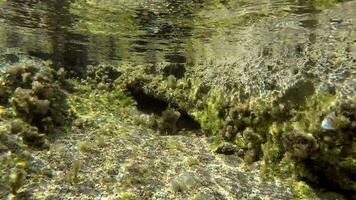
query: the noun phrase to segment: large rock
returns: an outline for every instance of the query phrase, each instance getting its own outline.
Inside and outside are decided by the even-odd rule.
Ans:
[[[167,63],[143,66],[135,66],[125,63],[121,65],[119,70],[122,75],[117,81],[118,87],[141,92],[167,102],[173,106],[186,111],[199,122],[204,132],[214,139],[216,147],[227,138],[247,153],[254,152],[254,157],[264,161],[263,169],[268,174],[286,175],[292,172],[297,178],[306,178],[311,181],[348,191],[356,191],[355,172],[355,154],[356,95],[356,74],[354,44],[356,37],[352,20],[356,18],[354,10],[355,2],[348,2],[337,6],[333,9],[316,14],[315,19],[319,23],[313,27],[304,27],[294,23],[293,16],[287,18],[277,17],[258,21],[238,35],[240,39],[236,40],[236,34],[227,34],[219,40],[215,38],[218,43],[208,42],[202,45],[208,58],[202,63],[197,58],[184,66],[184,77],[181,72],[173,79],[174,69],[167,79]],[[334,113],[335,119],[331,119],[340,128],[328,129],[325,118],[330,118],[330,113]],[[243,134],[247,128],[252,134],[252,138]],[[238,46],[236,51],[229,51],[232,45]],[[233,45],[228,41],[238,41]],[[223,50],[228,53],[221,56]],[[177,82],[172,85],[172,80]]]

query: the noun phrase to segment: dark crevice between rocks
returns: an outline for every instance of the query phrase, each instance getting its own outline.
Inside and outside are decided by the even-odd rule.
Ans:
[[[177,105],[171,104],[163,100],[157,98],[150,95],[145,94],[142,90],[135,88],[136,89],[129,88],[130,93],[134,99],[137,103],[137,109],[142,112],[146,114],[152,114],[159,118],[161,117],[163,112],[169,108],[173,108],[174,109],[180,113],[180,115],[175,125],[177,129],[178,132],[183,130],[188,131],[200,131],[201,127],[199,123],[184,110],[180,109]]]
[[[177,120],[175,125],[177,129],[176,134],[183,134],[187,131],[200,131],[201,128],[199,123],[184,110],[180,109],[176,104],[172,104],[166,101],[145,93],[140,87],[134,87],[129,90],[132,96],[137,103],[137,108],[142,112],[148,114],[154,114],[158,120],[162,118],[162,113],[169,108],[172,108],[180,113],[179,119]],[[312,174],[316,176],[318,180],[316,182],[312,182],[305,178],[301,178],[301,180],[307,182],[311,186],[322,193],[325,193],[325,191],[329,191],[335,193],[343,195],[347,199],[353,199],[354,197],[351,191],[345,190],[337,186],[338,185],[331,180],[330,179],[332,176],[324,169],[317,168],[318,165],[314,161],[310,160],[306,160],[305,163],[308,169],[310,169]],[[224,145],[219,147],[216,152],[228,155],[238,153],[234,146]],[[250,151],[248,154],[248,158],[246,162],[253,162],[249,159],[257,160],[257,158],[249,158],[254,157],[259,154],[254,151]],[[294,103],[299,104],[306,104],[301,99],[297,99]],[[298,93],[298,90],[291,92],[292,93]],[[308,96],[311,94],[306,94],[303,96]],[[304,83],[300,85],[309,85]]]
[[[163,69],[163,75],[167,77],[171,75],[173,75],[175,78],[180,79],[184,77],[186,71],[185,66],[185,64],[181,63],[172,63],[168,65]]]
[[[138,110],[146,114],[151,114],[160,115],[163,111],[167,109],[169,105],[167,102],[163,101],[146,94],[141,90],[133,89],[129,88],[129,90],[132,96],[137,103],[137,106]]]
[[[186,130],[199,131],[201,128],[200,124],[186,112],[178,109],[178,110],[181,114],[180,118],[178,119],[177,124],[178,130],[182,130],[184,129]]]
[[[318,165],[313,160],[309,159],[308,159],[303,163],[305,163],[307,167],[310,171],[316,177],[316,181],[312,181],[306,178],[301,178],[301,180],[306,182],[306,183],[319,191],[324,192],[326,191],[335,193],[340,194],[346,198],[347,199],[355,199],[356,195],[354,194],[352,190],[347,190],[342,188],[338,185],[336,181],[336,177],[332,177],[337,175],[332,172],[337,170],[333,169],[334,170],[328,170],[332,166],[323,165],[322,167]],[[350,171],[349,177],[356,178],[352,176]]]

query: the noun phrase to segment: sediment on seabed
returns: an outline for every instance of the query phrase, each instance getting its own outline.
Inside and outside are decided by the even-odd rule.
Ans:
[[[247,49],[227,58],[213,57],[203,61],[190,57],[191,62],[175,64],[164,62],[140,65],[130,62],[113,62],[87,66],[80,75],[70,71],[72,66],[57,66],[50,61],[44,61],[24,54],[1,51],[0,98],[0,196],[15,199],[67,199],[79,197],[85,199],[240,199],[355,199],[356,153],[355,131],[356,127],[356,75],[355,58],[353,53],[355,36],[355,31],[337,33],[337,26],[353,26],[346,18],[356,15],[351,10],[337,7],[327,13],[320,13],[320,20],[327,20],[330,26],[316,29],[311,33],[301,30],[298,34],[309,37],[308,42],[283,41],[270,44],[264,37],[277,38],[289,28],[280,27],[282,31],[264,35],[258,33],[284,23],[283,19],[277,16],[267,23],[262,21],[254,23],[248,34],[240,34]]]
[[[172,74],[165,76],[160,74],[160,70],[165,68],[164,64],[158,66],[102,65],[88,67],[87,79],[67,79],[63,68],[55,70],[51,63],[25,57],[20,59],[18,63],[8,65],[1,74],[1,137],[2,187],[4,196],[8,191],[14,196],[25,198],[32,195],[29,190],[35,188],[42,190],[54,190],[59,184],[68,183],[67,190],[71,188],[75,191],[79,184],[94,180],[83,175],[83,168],[90,158],[102,153],[113,154],[109,160],[102,160],[103,164],[89,164],[87,170],[91,170],[95,166],[102,170],[108,170],[119,176],[115,169],[115,159],[121,159],[123,177],[106,180],[97,185],[86,185],[85,188],[98,187],[105,191],[111,187],[106,184],[114,182],[121,196],[140,197],[140,185],[148,186],[152,182],[163,188],[167,187],[167,182],[153,178],[171,167],[167,162],[176,167],[182,165],[172,160],[172,153],[184,152],[184,162],[188,167],[187,172],[177,171],[167,177],[171,185],[163,193],[174,196],[176,192],[196,196],[206,195],[202,186],[218,177],[231,181],[224,173],[230,170],[239,170],[241,174],[262,177],[267,181],[265,187],[261,187],[260,179],[253,181],[249,179],[243,187],[252,187],[268,196],[272,195],[263,191],[270,190],[269,185],[272,177],[287,178],[282,187],[275,190],[278,198],[291,198],[291,193],[283,193],[283,187],[292,187],[295,198],[316,198],[320,191],[326,190],[351,195],[354,190],[354,139],[356,102],[354,94],[343,88],[344,84],[336,85],[332,87],[311,79],[305,80],[302,76],[280,94],[266,97],[241,95],[241,92],[230,89],[231,85],[212,85],[193,76],[196,72],[187,70],[185,77],[178,79]],[[235,160],[230,168],[221,163],[222,168],[211,179],[201,180],[200,167],[217,164],[216,157]],[[155,165],[158,171],[151,171],[149,163],[154,147],[168,153],[166,161],[154,160],[164,165]],[[50,188],[40,186],[41,181],[51,181]],[[233,196],[241,194],[227,190],[224,194]],[[146,197],[158,195],[153,188]],[[303,72],[309,77],[314,72]],[[110,78],[104,74],[117,74]],[[141,161],[133,160],[142,156]],[[71,195],[71,191],[66,191],[66,195]],[[260,170],[262,174],[258,175],[256,170]],[[309,92],[303,93],[307,87]],[[320,188],[313,191],[313,187]]]

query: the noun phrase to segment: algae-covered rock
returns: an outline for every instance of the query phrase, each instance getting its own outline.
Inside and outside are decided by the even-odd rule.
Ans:
[[[350,130],[354,130],[355,118],[352,113],[354,109],[353,96],[348,96],[346,101],[341,93],[330,94],[318,93],[314,87],[310,88],[312,91],[297,100],[293,100],[293,95],[298,95],[299,88],[295,90],[292,96],[292,88],[284,95],[262,99],[258,97],[250,97],[250,102],[242,102],[234,98],[237,94],[228,90],[216,89],[210,90],[206,95],[196,98],[191,98],[195,91],[184,87],[166,88],[158,83],[164,80],[161,76],[145,75],[145,81],[136,86],[149,95],[173,104],[195,117],[200,124],[204,132],[208,135],[218,136],[221,142],[226,141],[235,142],[237,146],[243,149],[243,154],[246,162],[251,163],[262,159],[271,167],[274,174],[288,174],[285,169],[299,178],[306,178],[316,183],[324,182],[324,177],[320,176],[318,171],[325,171],[328,182],[334,184],[344,190],[353,190],[354,181],[352,178],[354,171],[350,170],[352,165],[342,161],[346,159],[352,159],[352,147],[354,136]],[[170,118],[169,116],[176,116],[167,112],[163,116],[167,117],[166,122],[163,117],[160,122],[160,130],[174,132],[175,121],[179,116]],[[291,154],[291,158],[283,161],[283,154]],[[125,77],[134,77],[136,72],[130,71]],[[119,77],[119,83],[126,80]],[[341,168],[340,163],[345,163]],[[276,165],[279,169],[273,169]]]
[[[89,65],[87,68],[87,78],[89,81],[93,81],[97,83],[98,84],[110,84],[116,80],[120,75],[120,72],[111,65],[107,65],[103,64],[98,66]]]
[[[171,187],[172,191],[177,192],[186,192],[189,190],[191,190],[198,185],[198,181],[196,179],[192,174],[186,173],[179,176],[172,180],[171,185]]]
[[[158,128],[161,133],[167,135],[175,134],[177,131],[177,124],[178,120],[181,115],[181,113],[171,108],[169,108],[164,111],[163,111],[161,116],[157,123]]]
[[[1,121],[0,130],[0,144],[1,148],[0,157],[0,166],[1,164],[0,173],[0,193],[5,194],[3,193],[7,191],[13,195],[18,195],[20,191],[26,182],[26,176],[30,173],[32,173],[35,167],[30,165],[32,160],[31,156],[28,151],[26,143],[26,138],[22,137],[20,134],[16,134],[7,128],[3,121]],[[29,130],[24,130],[20,133],[24,133]],[[42,140],[36,140],[37,143]],[[11,123],[5,121],[5,123]],[[23,126],[21,129],[25,129]]]
[[[296,131],[292,131],[294,132],[284,133],[282,136],[284,147],[287,151],[292,153],[293,156],[300,158],[306,158],[312,154],[312,153],[316,152],[319,147],[316,140],[313,136],[312,134],[302,133]]]
[[[296,33],[301,41],[283,41],[270,43],[264,38],[278,38],[289,29],[285,27],[277,30],[273,27],[283,24],[285,19],[277,18],[267,23],[260,21],[242,35],[241,52],[221,58],[217,55],[203,62],[193,62],[184,66],[184,71],[180,72],[174,70],[170,64],[163,62],[150,67],[149,74],[146,66],[137,66],[123,63],[118,69],[122,75],[116,81],[118,88],[138,91],[168,103],[187,113],[200,123],[203,132],[212,138],[214,149],[225,142],[231,142],[242,150],[245,160],[249,163],[262,160],[264,170],[267,175],[281,175],[292,174],[291,177],[306,179],[321,186],[329,184],[338,189],[349,192],[355,191],[355,172],[354,168],[355,158],[355,100],[355,68],[354,63],[345,52],[353,41],[352,37],[344,37],[338,34],[335,29],[328,25],[330,16],[344,11],[341,6],[332,11],[318,14],[324,25],[312,30],[302,29]],[[356,15],[348,10],[344,18],[351,18]],[[351,32],[349,24],[345,23],[344,32]],[[268,34],[259,35],[261,30],[268,30]],[[330,49],[328,42],[338,48]],[[326,37],[325,31],[334,37]],[[212,52],[219,53],[213,48]],[[313,38],[312,42],[306,38]]]
[[[234,145],[230,143],[222,143],[218,146],[217,146],[215,150],[213,151],[219,154],[221,154],[230,155],[238,152],[238,148]]]
[[[63,83],[63,72],[58,73],[54,70],[46,63],[25,60],[6,67],[2,73],[1,71],[1,91],[3,105],[7,105],[11,104],[14,112],[17,116],[30,124],[37,127],[40,131],[51,132],[54,126],[62,125],[66,121],[66,117],[68,114],[68,107],[66,104],[65,94],[61,87]]]
[[[0,157],[1,173],[0,187],[1,185],[0,194],[11,196],[15,198],[31,198],[31,193],[27,192],[28,188],[23,187],[30,182],[30,177],[37,173],[39,169],[30,152],[31,148],[40,149],[48,149],[50,145],[45,134],[54,133],[60,127],[65,124],[68,118],[69,108],[67,105],[65,92],[62,88],[64,81],[63,72],[58,73],[50,67],[50,63],[28,58],[21,58],[1,69],[0,76],[0,91],[1,101],[0,101],[2,112],[0,116],[0,144],[1,148]]]

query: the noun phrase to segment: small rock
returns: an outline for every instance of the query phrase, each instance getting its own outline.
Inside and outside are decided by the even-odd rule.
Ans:
[[[193,200],[215,200],[215,198],[213,194],[205,193],[199,192],[201,193],[196,194],[193,198]]]
[[[224,142],[226,143],[223,143],[217,147],[217,149],[213,152],[220,154],[231,155],[237,152],[238,150],[236,146],[230,143]]]
[[[192,175],[188,173],[186,173],[172,180],[171,186],[172,190],[172,191],[177,192],[183,192],[193,188],[196,187],[198,182],[197,182],[196,178]]]
[[[244,160],[247,164],[251,164],[256,161],[257,161],[259,157],[259,153],[258,150],[254,149],[251,149],[247,150],[244,156]]]

